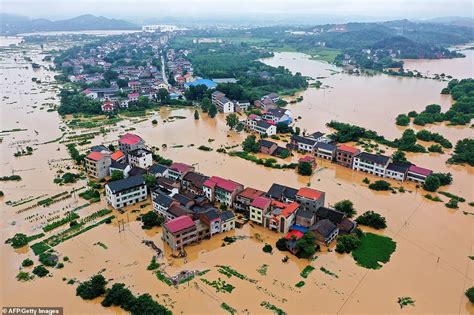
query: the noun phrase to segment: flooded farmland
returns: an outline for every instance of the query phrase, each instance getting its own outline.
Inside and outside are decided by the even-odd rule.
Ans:
[[[124,282],[135,293],[148,293],[175,313],[206,314],[225,313],[220,304],[225,303],[243,314],[272,313],[261,305],[265,300],[290,314],[332,313],[353,314],[378,313],[474,313],[463,292],[474,283],[474,263],[468,257],[474,255],[474,215],[474,209],[466,204],[472,201],[474,168],[466,166],[447,166],[448,154],[414,154],[407,157],[417,164],[452,174],[455,182],[444,190],[466,197],[467,203],[459,203],[459,209],[453,210],[423,197],[424,192],[410,183],[403,183],[406,193],[372,192],[361,182],[365,175],[318,159],[318,171],[310,178],[297,175],[293,170],[276,170],[216,152],[218,147],[232,147],[241,144],[246,134],[229,131],[222,113],[212,120],[202,112],[198,121],[193,119],[194,108],[163,108],[144,117],[124,119],[103,132],[98,129],[71,129],[47,104],[57,104],[57,88],[50,84],[55,74],[50,70],[39,47],[8,49],[1,51],[0,76],[1,102],[0,151],[1,176],[17,174],[23,178],[18,182],[0,182],[0,188],[6,195],[0,198],[0,225],[2,268],[0,279],[0,305],[63,306],[66,314],[121,313],[121,309],[103,308],[97,300],[87,302],[75,296],[75,285],[66,284],[70,279],[82,281],[101,271],[112,282]],[[365,269],[357,265],[351,256],[323,250],[315,261],[299,260],[293,257],[286,263],[281,262],[286,253],[274,249],[273,254],[263,253],[262,248],[265,243],[274,244],[280,235],[250,224],[187,248],[187,260],[172,258],[170,250],[162,243],[160,227],[149,231],[142,230],[136,216],[151,209],[151,200],[130,207],[122,214],[114,210],[117,217],[111,224],[105,224],[55,246],[55,250],[69,259],[64,268],[51,270],[53,276],[21,283],[15,278],[22,260],[28,257],[36,261],[30,248],[15,250],[2,242],[19,231],[29,235],[40,233],[40,225],[57,215],[84,205],[86,201],[75,194],[59,202],[22,211],[30,204],[21,201],[50,196],[85,186],[86,180],[60,186],[52,182],[58,171],[76,167],[67,152],[65,145],[70,136],[99,131],[90,144],[78,148],[84,153],[90,145],[115,142],[120,134],[131,128],[163,157],[195,165],[200,172],[232,179],[245,185],[266,191],[275,182],[295,187],[307,185],[326,192],[326,202],[331,205],[342,199],[352,199],[359,214],[372,209],[386,217],[388,228],[382,232],[397,242],[397,249],[387,264],[378,270]],[[438,94],[447,83],[427,79],[397,78],[380,75],[368,77],[349,76],[338,69],[296,53],[280,53],[266,63],[280,65],[321,80],[327,88],[302,91],[303,101],[289,106],[300,127],[309,131],[327,131],[325,123],[333,119],[360,125],[375,130],[389,138],[399,137],[403,130],[394,124],[396,115],[437,103],[445,110],[451,105],[451,97]],[[151,240],[166,251],[158,261],[169,276],[185,270],[211,271],[175,288],[159,280],[147,267],[154,253],[141,240]],[[428,127],[453,141],[473,135],[470,129],[439,125]],[[236,287],[231,293],[217,292],[200,279],[223,279]],[[216,265],[228,266],[256,282],[221,275]],[[101,202],[79,209],[79,215],[88,215],[106,206],[103,197]],[[301,289],[294,285],[302,279],[300,273],[307,264],[315,267]],[[416,302],[416,306],[400,309],[396,298],[410,295]],[[20,146],[34,147],[32,155],[13,157]],[[34,69],[24,60],[23,49],[33,61],[42,65],[42,69]],[[223,237],[235,235],[245,237],[223,247]],[[125,231],[119,233],[117,220],[126,222]],[[201,144],[215,149],[210,152],[197,150]],[[333,272],[337,277],[321,272],[321,267]],[[258,272],[264,264],[268,266],[265,274]],[[385,294],[373,297],[382,287]],[[41,79],[41,85],[32,81],[33,77]],[[151,119],[158,119],[158,125],[152,126]],[[28,293],[28,299],[18,292]]]

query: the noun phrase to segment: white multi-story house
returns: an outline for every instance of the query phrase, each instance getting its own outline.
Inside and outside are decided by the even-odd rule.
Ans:
[[[352,169],[365,172],[371,174],[378,175],[376,176],[384,177],[389,163],[391,162],[391,158],[387,156],[381,155],[377,155],[365,152],[362,152],[354,157],[353,166],[352,164]]]
[[[107,183],[105,187],[107,202],[109,204],[116,209],[131,205],[144,200],[147,198],[147,188],[143,176],[139,175],[140,176],[134,176],[119,180]]]
[[[313,154],[317,141],[314,139],[297,135],[292,135],[291,138],[291,146],[298,151],[303,152],[307,152]]]
[[[336,152],[337,147],[335,145],[321,142],[316,144],[314,151],[315,155],[320,158],[330,160],[334,160]]]
[[[263,113],[262,118],[266,119],[266,120],[274,122],[275,124],[280,123],[290,124],[292,121],[291,115],[291,111],[287,109],[276,107],[278,108],[272,108]]]
[[[147,169],[153,165],[153,163],[152,152],[146,149],[142,148],[137,148],[139,149],[132,150],[128,152],[128,154],[129,164],[145,169]]]
[[[235,229],[235,216],[233,212],[231,211],[227,211],[220,213],[221,225],[221,232],[224,232],[229,231]]]
[[[265,134],[268,136],[275,135],[277,132],[276,125],[263,120],[263,118],[257,115],[253,114],[252,114],[248,116],[247,120],[245,120],[244,125],[247,131],[252,131],[262,135]]]
[[[224,93],[217,91],[212,93],[211,97],[212,99],[212,103],[217,107],[220,112],[226,113],[230,113],[235,111],[235,106],[234,102],[230,100],[226,97]]]
[[[411,165],[408,170],[407,174],[407,178],[408,180],[420,183],[424,183],[427,177],[431,175],[433,172],[432,170],[426,169],[415,165]]]

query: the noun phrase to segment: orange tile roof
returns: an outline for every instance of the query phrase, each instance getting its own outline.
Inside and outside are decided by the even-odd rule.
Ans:
[[[272,202],[272,206],[275,207],[282,209],[282,210],[279,215],[281,215],[285,217],[288,217],[289,216],[297,210],[299,206],[299,204],[295,202],[293,202],[289,204],[283,203],[279,201],[273,200]]]
[[[339,150],[347,152],[354,154],[358,152],[359,152],[359,148],[358,150],[357,148],[346,145],[340,145],[339,147],[338,145],[338,150]]]
[[[111,155],[111,159],[115,161],[119,159],[124,156],[124,153],[121,151],[119,150],[115,152]]]
[[[297,195],[309,199],[317,200],[317,199],[321,198],[321,197],[323,193],[319,191],[310,188],[304,187],[303,187],[298,190]]]
[[[104,156],[102,153],[98,152],[93,152],[89,153],[86,157],[87,159],[91,159],[92,160],[97,161],[101,160]]]

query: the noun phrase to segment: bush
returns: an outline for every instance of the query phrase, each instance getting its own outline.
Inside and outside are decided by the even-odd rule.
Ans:
[[[90,300],[102,295],[105,293],[105,286],[106,282],[105,278],[101,275],[95,275],[89,280],[82,283],[77,287],[76,292],[76,296],[79,296],[84,299]]]
[[[376,229],[382,229],[387,227],[385,218],[379,214],[375,212],[371,211],[366,211],[366,212],[359,216],[356,220],[358,224],[372,227]]]
[[[370,184],[370,180],[366,177],[363,179],[363,183],[368,184]]]
[[[22,265],[24,267],[32,266],[34,263],[31,259],[27,258],[28,259],[23,260]]]
[[[429,147],[428,146],[428,151],[430,152],[439,153],[443,153],[443,151],[442,146],[437,144],[434,144]]]
[[[296,256],[299,258],[305,258],[307,259],[312,257],[315,253],[315,252],[319,250],[319,245],[315,245],[315,236],[310,232],[306,232],[302,238],[296,241],[295,247],[296,247],[297,252]]]
[[[369,184],[368,188],[373,190],[380,191],[387,191],[389,190],[391,186],[390,183],[387,182],[383,180],[378,180],[373,183]]]
[[[265,244],[262,250],[264,251],[262,252],[268,253],[272,253],[273,247],[269,244]]]
[[[31,278],[29,273],[27,272],[19,271],[19,272],[16,277],[17,280],[20,281],[29,281]]]
[[[42,265],[38,265],[33,269],[32,273],[38,276],[39,277],[45,277],[50,272]]]
[[[106,292],[104,300],[100,303],[105,307],[116,306],[122,307],[124,310],[129,311],[131,310],[135,301],[135,298],[129,289],[125,287],[125,284],[121,283],[116,283],[109,289]]]

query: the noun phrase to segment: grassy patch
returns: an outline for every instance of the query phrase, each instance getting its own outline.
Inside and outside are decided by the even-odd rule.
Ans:
[[[173,284],[171,280],[162,273],[160,272],[162,271],[157,270],[156,273],[155,273],[158,279],[163,282],[169,286],[172,286]]]
[[[99,241],[100,242],[95,243],[94,245],[100,246],[101,247],[105,249],[108,249],[108,247],[103,243]]]
[[[234,276],[242,280],[246,280],[250,282],[254,283],[257,281],[253,279],[251,279],[235,270],[229,266],[216,265],[218,266],[215,267],[219,267],[218,272],[225,275],[229,278],[230,278],[233,276]]]
[[[307,278],[310,273],[315,269],[313,266],[307,265],[309,266],[307,266],[301,271],[300,276],[304,278]]]
[[[202,278],[201,281],[216,289],[216,292],[224,292],[231,293],[235,287],[232,285],[227,283],[223,280],[219,278],[216,280],[212,281]]]
[[[147,270],[155,270],[159,268],[160,264],[156,262],[156,258],[157,257],[153,256],[150,263],[147,267]]]
[[[62,219],[55,221],[52,222],[43,227],[43,231],[47,232],[52,230],[58,227],[68,223],[75,220],[79,218],[79,215],[75,213],[71,213]]]
[[[455,195],[448,192],[443,191],[439,191],[438,193],[444,195],[449,198],[454,199],[459,202],[465,202],[465,198],[458,196]]]
[[[294,287],[300,288],[304,286],[305,284],[305,282],[304,281],[300,281],[294,285],[296,286]]]
[[[355,249],[352,253],[353,258],[356,260],[357,264],[365,268],[372,269],[378,269],[383,266],[378,262],[387,263],[390,259],[390,255],[394,252],[396,248],[396,244],[391,238],[371,233],[365,233],[361,238],[361,243],[359,247]]]

